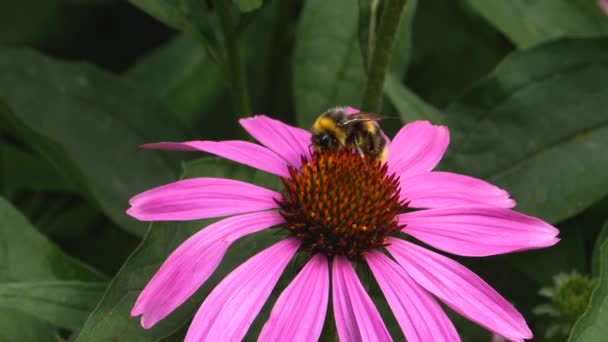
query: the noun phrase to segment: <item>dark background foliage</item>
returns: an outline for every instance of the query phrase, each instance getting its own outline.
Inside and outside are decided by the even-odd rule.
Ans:
[[[200,139],[233,139],[246,136],[237,123],[237,118],[261,112],[306,128],[321,111],[335,105],[361,106],[368,69],[368,1],[156,0],[28,0],[0,1],[0,341],[167,341],[180,340],[196,307],[215,284],[235,266],[277,238],[271,234],[255,234],[236,242],[210,281],[192,299],[151,330],[144,330],[128,315],[135,298],[166,256],[182,241],[207,222],[144,224],[124,215],[129,197],[146,189],[184,177],[208,175],[241,179],[279,188],[273,177],[207,156],[139,150],[137,146],[145,142]],[[608,17],[593,0],[408,0],[400,22],[385,85],[382,114],[401,117],[383,126],[390,136],[405,123],[420,118],[449,125],[452,140],[441,168],[480,177],[507,189],[518,202],[517,211],[540,217],[560,228],[562,241],[553,248],[481,259],[461,259],[521,309],[539,341],[600,341],[608,335],[608,243],[608,122]],[[544,336],[551,324],[564,324],[559,318],[535,315],[532,309],[548,301],[537,292],[552,285],[555,274],[573,271],[598,280],[591,302],[569,335]],[[455,314],[453,318],[464,341],[490,341],[491,334]],[[394,320],[374,285],[370,291],[396,338],[401,336]],[[254,339],[271,306],[267,304],[247,338]],[[224,5],[233,22],[229,31],[218,10]],[[293,274],[285,274],[280,289]]]

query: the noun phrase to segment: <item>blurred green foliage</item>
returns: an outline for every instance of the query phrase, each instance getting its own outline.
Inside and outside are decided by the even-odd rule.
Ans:
[[[239,109],[235,97],[245,90],[250,100],[251,114],[263,113],[305,128],[326,108],[338,105],[361,105],[369,67],[370,1],[188,0],[51,0],[0,1],[0,340],[155,341],[180,341],[195,310],[214,285],[244,259],[281,237],[272,232],[258,233],[238,241],[228,252],[218,271],[189,301],[149,331],[128,315],[136,296],[169,253],[208,221],[146,225],[125,215],[129,196],[180,177],[209,176],[237,178],[281,190],[277,178],[228,162],[200,155],[138,150],[138,145],[148,142],[202,139],[233,140],[245,135],[237,121]],[[452,141],[441,168],[483,178],[507,189],[518,202],[516,210],[542,218],[560,227],[562,241],[554,248],[488,258],[458,259],[483,277],[524,313],[538,341],[556,341],[543,337],[548,318],[532,315],[532,309],[544,302],[537,290],[551,285],[554,274],[574,271],[600,279],[587,309],[570,336],[570,341],[601,341],[605,333],[608,291],[608,120],[608,17],[594,1],[570,0],[483,1],[408,0],[401,22],[385,87],[383,114],[400,118],[383,126],[389,135],[410,120],[424,119],[449,125]],[[449,311],[464,341],[490,341],[490,333]],[[266,305],[247,338],[254,340],[272,303]],[[235,86],[235,61],[244,71],[245,89]],[[373,285],[370,290],[384,316],[391,313]],[[271,297],[272,302],[294,273],[287,272]],[[220,17],[218,3],[226,6],[228,23]],[[387,320],[390,330],[399,332],[391,315]]]

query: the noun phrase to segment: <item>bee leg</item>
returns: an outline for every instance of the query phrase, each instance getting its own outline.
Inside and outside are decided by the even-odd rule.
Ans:
[[[356,148],[361,158],[364,158],[364,153],[362,149],[358,146],[356,147],[358,148]]]

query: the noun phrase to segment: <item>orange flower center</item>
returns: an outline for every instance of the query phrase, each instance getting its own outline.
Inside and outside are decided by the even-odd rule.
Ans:
[[[369,157],[362,157],[351,150],[314,152],[310,162],[303,158],[301,169],[289,167],[290,178],[281,178],[285,188],[282,199],[277,202],[286,221],[286,228],[295,236],[301,239],[304,250],[313,254],[319,252],[329,256],[336,255],[344,255],[352,259],[363,258],[370,249],[385,245],[388,235],[401,229],[396,219],[396,215],[405,211],[408,202],[400,200],[399,179],[394,175],[387,175],[387,165]]]

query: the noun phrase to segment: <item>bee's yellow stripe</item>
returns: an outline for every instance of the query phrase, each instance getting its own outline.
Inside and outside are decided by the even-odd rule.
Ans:
[[[327,132],[331,132],[342,145],[345,144],[346,139],[346,135],[341,129],[337,127],[336,123],[331,118],[325,117],[321,117],[316,120],[313,126],[313,133],[317,133],[325,131]]]

